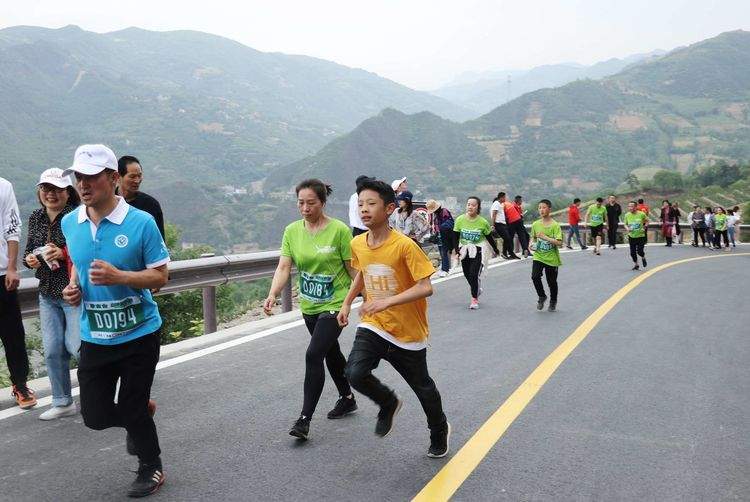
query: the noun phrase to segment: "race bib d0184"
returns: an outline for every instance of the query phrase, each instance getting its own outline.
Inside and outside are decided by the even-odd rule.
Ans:
[[[321,274],[310,274],[304,271],[300,273],[300,296],[306,300],[315,303],[325,303],[329,301],[333,298],[334,290],[333,284],[334,276]]]
[[[118,300],[84,302],[91,338],[112,339],[127,334],[143,323],[145,319],[144,308],[140,297],[134,296]]]

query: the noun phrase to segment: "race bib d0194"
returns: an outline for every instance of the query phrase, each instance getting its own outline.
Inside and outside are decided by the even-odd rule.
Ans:
[[[334,290],[333,284],[334,276],[321,274],[310,274],[304,271],[300,273],[300,296],[306,300],[315,303],[325,303],[329,301],[333,298]]]
[[[84,302],[84,308],[86,312],[91,338],[112,339],[127,334],[135,329],[145,321],[144,308],[140,297],[134,296],[117,300]]]

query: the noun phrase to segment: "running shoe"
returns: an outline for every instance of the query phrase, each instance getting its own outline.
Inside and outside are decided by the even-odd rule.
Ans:
[[[555,312],[556,310],[556,302],[552,302],[552,300],[549,305],[548,310],[550,312]]]
[[[588,249],[588,246],[585,246],[581,247],[581,250],[585,250]]]
[[[513,255],[510,255],[510,259],[517,260],[523,259],[522,258],[515,254],[511,254]]]
[[[158,460],[150,465],[139,461],[139,467],[137,471],[137,476],[135,480],[131,485],[128,491],[127,495],[132,498],[141,498],[156,493],[163,484],[165,480],[165,476],[163,472],[161,461]]]
[[[647,262],[645,257],[646,256],[642,257],[642,264],[645,269],[647,266]]]
[[[25,385],[13,385],[12,390],[12,395],[15,399],[18,405],[22,409],[29,409],[33,407],[37,404],[37,400],[34,391]]]
[[[290,435],[302,440],[307,440],[308,438],[311,418],[301,415],[296,421],[292,427],[289,433]]]
[[[640,270],[640,266],[636,263],[631,269],[635,271]]]
[[[546,297],[541,297],[538,299],[537,306],[537,310],[542,310],[544,307],[545,303],[547,299]]]
[[[438,277],[444,277],[448,276],[448,272],[442,270],[438,272]]]
[[[566,245],[566,248],[570,250],[574,249],[573,248],[572,246],[568,245]]]
[[[382,406],[378,414],[378,416],[375,430],[375,434],[381,437],[387,436],[392,431],[395,416],[401,410],[403,402],[394,395],[391,403],[385,406]]]
[[[126,449],[127,453],[134,456],[137,455],[137,452],[135,444],[130,434],[126,432]],[[148,412],[151,417],[155,416],[156,407],[156,403],[153,399],[149,399],[147,405]]]
[[[334,407],[327,415],[327,419],[338,419],[342,418],[347,415],[355,412],[358,408],[356,401],[353,396],[351,398],[344,396],[339,399],[336,403]]]
[[[64,417],[76,415],[78,411],[77,410],[75,402],[74,402],[66,406],[53,406],[48,410],[39,415],[39,419],[45,421],[53,420]]]
[[[478,300],[473,298],[470,303],[469,307],[467,307],[471,310],[475,310],[479,308],[479,304]]]
[[[449,451],[449,445],[451,430],[450,423],[446,422],[445,427],[437,431],[431,431],[430,436],[430,446],[428,450],[427,456],[433,458],[441,458],[446,456]]]

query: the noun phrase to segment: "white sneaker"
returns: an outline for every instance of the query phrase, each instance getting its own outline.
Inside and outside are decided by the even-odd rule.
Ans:
[[[78,411],[75,402],[74,402],[69,405],[65,406],[50,407],[50,409],[42,413],[38,419],[47,421],[57,419],[63,417],[76,415]]]
[[[439,276],[437,277],[446,277],[448,274],[449,273],[442,270],[440,270],[437,275]]]
[[[469,309],[474,310],[478,309],[479,307],[479,303],[476,299],[472,299],[469,306]]]

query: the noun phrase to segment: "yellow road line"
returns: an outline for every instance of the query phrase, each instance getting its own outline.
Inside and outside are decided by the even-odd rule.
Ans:
[[[544,360],[436,475],[414,498],[412,502],[422,502],[447,501],[475,469],[491,449],[563,362],[612,308],[630,292],[651,276],[669,267],[698,260],[737,256],[749,256],[750,253],[731,253],[733,254],[707,256],[677,260],[656,267],[636,277],[615,293],[599,307],[566,339],[551,353]]]

